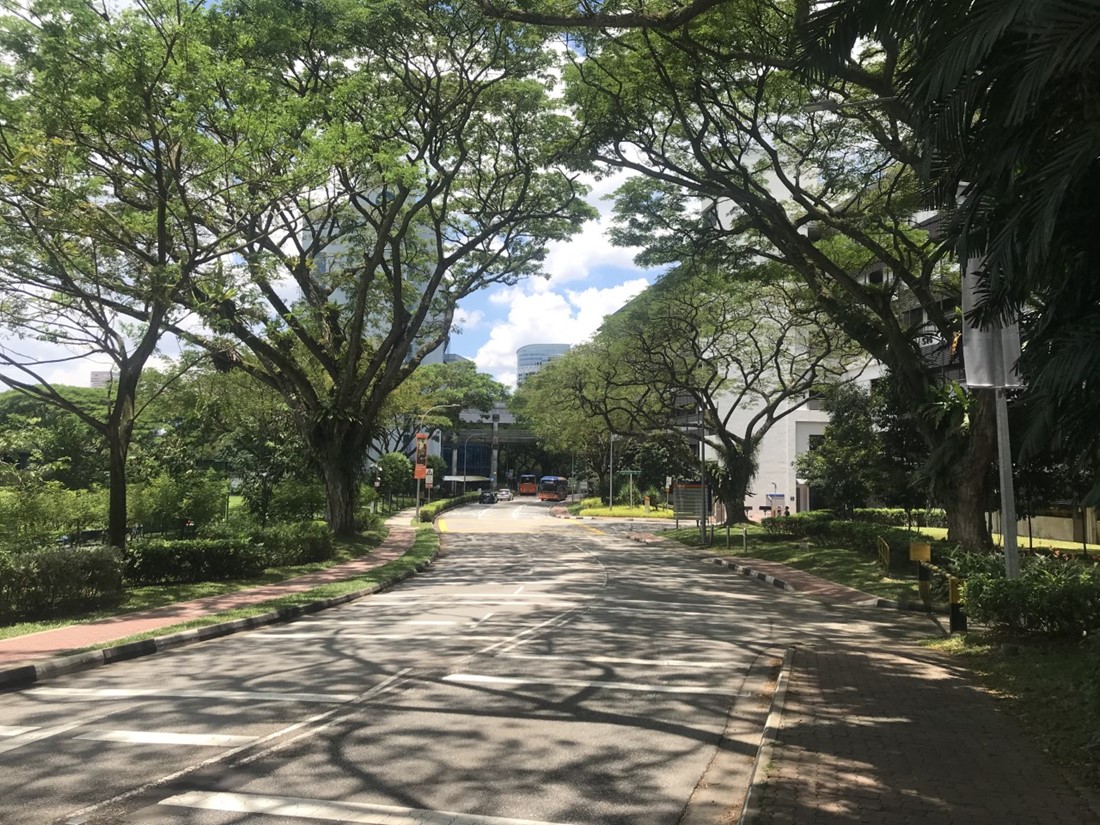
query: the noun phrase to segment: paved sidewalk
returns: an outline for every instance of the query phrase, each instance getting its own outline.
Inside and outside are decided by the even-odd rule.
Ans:
[[[885,639],[878,649],[796,647],[792,650],[778,688],[741,825],[1086,825],[1100,822],[1100,802],[1095,795],[1072,786],[1011,716],[999,709],[998,699],[972,681],[966,671],[946,656],[903,641]],[[726,557],[714,560],[746,574],[784,584],[789,592],[833,605],[870,607],[880,601],[876,597],[778,563],[745,557]],[[874,621],[875,609],[847,614],[841,621]],[[630,536],[641,542],[662,541],[659,535],[638,531]]]
[[[1009,715],[999,710],[996,699],[975,685],[946,657],[894,642],[875,650],[795,648],[785,699],[776,727],[774,746],[762,752],[743,825],[1023,825],[1085,825],[1100,822],[1100,812],[1084,793],[1074,790]]]
[[[415,534],[411,524],[413,510],[407,510],[394,515],[386,521],[389,531],[387,538],[366,556],[307,575],[245,590],[160,607],[81,624],[0,640],[0,669],[27,664],[64,655],[78,649],[102,644],[177,624],[197,618],[265,601],[291,593],[306,591],[323,584],[349,579],[400,557],[411,547]]]

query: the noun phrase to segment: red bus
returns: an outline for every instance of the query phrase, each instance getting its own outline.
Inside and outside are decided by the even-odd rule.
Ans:
[[[518,495],[536,495],[538,491],[537,480],[535,474],[520,474],[518,481]]]
[[[568,478],[557,476],[545,476],[539,479],[538,486],[538,496],[541,501],[565,501],[569,495],[568,482]]]

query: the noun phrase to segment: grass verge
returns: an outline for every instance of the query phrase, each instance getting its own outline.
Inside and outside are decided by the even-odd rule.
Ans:
[[[848,549],[810,545],[806,550],[795,540],[778,538],[767,534],[760,526],[748,525],[747,550],[743,548],[742,529],[736,528],[730,530],[730,547],[726,548],[726,535],[724,529],[716,528],[712,544],[705,549],[719,556],[746,557],[781,563],[833,582],[845,585],[882,598],[901,601],[919,601],[916,570],[909,576],[901,577],[895,572],[889,576],[882,576],[877,560],[864,553]],[[666,531],[661,534],[695,548],[700,546],[700,532],[697,526]]]
[[[326,561],[299,565],[269,568],[257,576],[223,581],[165,585],[152,585],[125,589],[121,600],[116,606],[74,616],[17,623],[0,628],[0,639],[9,638],[109,618],[127,613],[218,595],[222,595],[258,586],[274,583],[321,570],[366,555],[381,543],[388,531],[382,527],[349,539],[336,539],[334,557]]]
[[[671,520],[675,517],[671,508],[651,507],[647,512],[641,504],[633,507],[626,505],[617,505],[613,507],[589,507],[581,508],[578,503],[567,508],[572,514],[580,516],[650,519]]]
[[[980,631],[928,642],[927,646],[950,655],[975,674],[978,681],[1003,700],[1003,706],[1058,767],[1075,783],[1100,794],[1100,639],[1068,640],[1025,638]]]
[[[291,594],[234,610],[214,614],[163,628],[90,647],[84,649],[98,649],[167,635],[185,630],[263,614],[280,609],[305,605],[320,600],[340,596],[367,588],[373,585],[385,586],[412,572],[419,566],[434,557],[439,547],[438,535],[431,525],[416,525],[416,534],[413,544],[408,551],[399,558],[359,576],[323,585],[308,591]]]

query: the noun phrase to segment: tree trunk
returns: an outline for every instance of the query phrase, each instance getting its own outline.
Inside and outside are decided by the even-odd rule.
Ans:
[[[723,460],[726,472],[726,476],[719,488],[719,495],[726,510],[725,525],[745,523],[750,520],[745,510],[745,501],[748,492],[748,488],[756,469],[755,464],[751,458],[746,458],[741,449],[726,450]]]
[[[109,461],[109,497],[107,543],[120,549],[125,549],[128,533],[126,460],[128,449],[128,444],[117,431],[112,430],[108,435]]]
[[[350,536],[356,532],[356,514],[358,498],[358,472],[346,461],[323,461],[323,470],[325,485],[325,520],[336,536]]]
[[[337,536],[350,536],[355,534],[359,487],[363,464],[369,440],[365,434],[369,431],[356,420],[336,417],[328,419],[312,427],[303,428],[307,442],[323,476],[325,487],[325,521]]]
[[[996,443],[995,398],[993,390],[976,390],[970,417],[970,429],[966,448],[961,458],[945,472],[941,493],[948,524],[948,539],[969,550],[988,550],[992,548],[992,541],[986,524],[985,513],[988,502],[988,473],[995,453]]]
[[[120,370],[117,392],[113,407],[106,423],[106,434],[109,456],[109,483],[108,544],[125,550],[128,535],[128,508],[126,463],[133,430],[136,388],[140,370],[124,363]]]

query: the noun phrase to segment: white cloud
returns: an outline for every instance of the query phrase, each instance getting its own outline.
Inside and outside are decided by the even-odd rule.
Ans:
[[[590,177],[586,181],[592,188],[586,199],[600,213],[598,218],[585,224],[580,232],[568,240],[550,243],[544,267],[551,285],[557,285],[586,278],[596,268],[636,269],[633,260],[639,249],[612,246],[608,234],[612,219],[612,203],[607,198],[631,175],[623,171],[598,181]]]
[[[465,309],[461,307],[457,307],[453,318],[452,327],[462,332],[473,330],[481,327],[485,319],[485,315],[483,311]]]
[[[479,370],[490,373],[499,381],[514,387],[516,378],[516,350],[530,343],[567,343],[573,345],[583,343],[598,329],[605,316],[617,310],[648,286],[647,278],[637,278],[603,289],[594,287],[578,291],[557,292],[535,283],[510,288],[491,296],[494,303],[508,303],[508,316],[494,326],[486,343],[476,352],[475,359]]]

